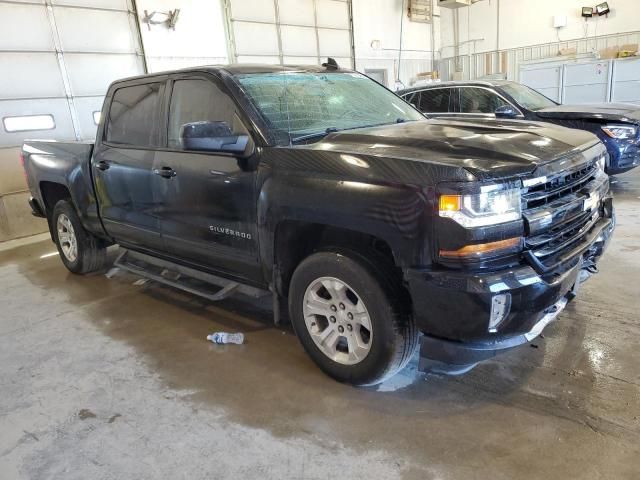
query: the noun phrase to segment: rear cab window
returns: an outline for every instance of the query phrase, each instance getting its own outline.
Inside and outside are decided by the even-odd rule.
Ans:
[[[162,109],[164,82],[154,82],[121,87],[115,90],[109,111],[105,135],[105,141],[114,144],[141,147],[161,147],[162,138],[161,131],[161,126],[163,122]]]

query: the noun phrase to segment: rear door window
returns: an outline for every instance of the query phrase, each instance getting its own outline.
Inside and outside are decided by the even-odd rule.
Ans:
[[[110,108],[106,133],[106,141],[113,143],[143,147],[157,147],[161,146],[160,126],[162,122],[161,111],[161,106],[164,87],[164,83],[149,83],[119,88],[115,91]]]
[[[497,108],[507,103],[498,96],[495,92],[482,88],[465,87],[460,89],[460,109],[462,113],[471,113],[494,114]]]
[[[427,113],[447,113],[452,112],[451,90],[447,88],[435,88],[433,89],[422,90],[420,98],[420,111]]]

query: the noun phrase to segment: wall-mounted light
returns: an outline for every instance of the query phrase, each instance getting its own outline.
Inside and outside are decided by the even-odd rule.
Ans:
[[[599,16],[601,16],[606,15],[610,13],[610,9],[607,1],[602,3],[596,6],[596,11]]]

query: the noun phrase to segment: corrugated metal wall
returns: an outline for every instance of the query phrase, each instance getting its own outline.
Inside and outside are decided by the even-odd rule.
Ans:
[[[31,218],[26,203],[26,187],[18,158],[19,147],[26,138],[68,140],[92,140],[95,136],[96,122],[108,84],[114,79],[144,73],[144,63],[133,6],[128,0],[0,0],[0,120],[0,236],[0,240],[24,235],[44,230],[44,224]]]
[[[305,64],[318,64],[324,62],[328,56],[334,57],[338,63],[349,68],[354,65],[353,50],[353,39],[351,23],[351,6],[349,0],[224,0],[226,15],[228,20],[232,54],[238,63]]]

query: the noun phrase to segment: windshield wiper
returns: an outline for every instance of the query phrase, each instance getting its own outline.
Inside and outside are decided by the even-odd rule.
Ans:
[[[299,136],[291,139],[292,143],[296,142],[310,139],[318,137],[323,137],[331,133],[333,133],[339,131],[339,129],[335,127],[329,127],[323,131]]]

